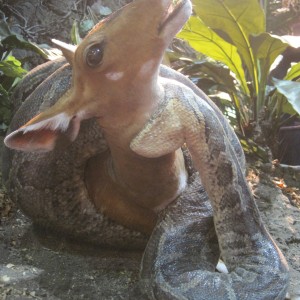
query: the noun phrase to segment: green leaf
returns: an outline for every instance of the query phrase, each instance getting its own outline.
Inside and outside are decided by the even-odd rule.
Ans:
[[[291,69],[288,72],[284,79],[287,80],[293,80],[298,77],[300,76],[300,63],[296,63],[298,64],[293,65]]]
[[[235,111],[235,117],[243,121],[246,125],[249,121],[248,114],[248,108],[246,103],[249,103],[249,101],[245,95],[240,93],[236,84],[236,80],[231,74],[230,70],[222,65],[211,62],[205,61],[199,61],[194,63],[183,68],[181,72],[189,76],[192,80],[196,79],[199,83],[199,85],[202,89],[209,86],[210,90],[206,92],[211,98],[215,97],[210,94],[211,91],[216,92],[224,92],[229,96],[231,100],[227,100],[227,107],[231,106],[230,109]],[[228,110],[222,104],[222,111],[226,114]],[[231,124],[234,123],[231,117]],[[216,97],[217,100],[222,98]],[[221,103],[224,104],[225,100]]]
[[[269,70],[271,66],[277,57],[286,49],[289,44],[281,39],[279,36],[269,34],[265,32],[258,35],[251,35],[250,38],[250,44],[253,50],[253,53],[255,57],[255,59],[263,60],[264,62],[264,68],[267,73],[269,73]]]
[[[205,24],[213,29],[226,33],[226,40],[230,42],[236,46],[253,80],[255,91],[258,92],[258,83],[256,63],[252,51],[249,40],[250,34],[258,34],[265,31],[265,18],[264,13],[257,0],[194,0],[194,9],[199,17],[203,20]]]
[[[199,15],[204,22],[212,28],[227,32],[228,35],[235,44],[238,44],[246,38],[247,39],[250,34],[258,34],[265,31],[265,18],[263,10],[257,0],[238,0],[240,1],[232,0],[193,0],[195,12]]]
[[[204,24],[202,20],[196,16],[192,16],[187,23],[183,29],[178,35],[178,37],[188,41],[191,46],[196,50],[218,61],[220,61],[227,65],[230,70],[235,74],[242,87],[244,93],[248,95],[249,93],[248,87],[246,81],[244,71],[242,65],[241,59],[237,51],[236,47],[229,43],[224,40],[212,30]]]
[[[20,49],[31,50],[37,53],[43,57],[47,59],[48,58],[46,53],[40,47],[33,43],[25,41],[21,36],[15,35],[10,35],[3,39],[1,42],[6,48],[8,52],[16,48]]]
[[[245,138],[239,137],[240,139],[241,145],[245,153],[250,154],[254,154],[261,158],[263,161],[264,162],[269,162],[269,159],[268,148],[266,148],[262,147],[249,138]]]
[[[76,45],[80,44],[82,40],[79,33],[79,29],[78,22],[76,21],[74,21],[72,26],[71,35],[71,39],[72,43]]]
[[[218,65],[211,62],[204,61],[200,61],[198,62],[194,62],[193,64],[186,67],[182,69],[182,72],[187,75],[192,75],[201,73],[206,75],[202,75],[202,77],[209,77],[213,79],[217,84],[222,85],[227,88],[230,92],[234,91],[236,89],[234,81],[234,79],[230,74],[230,70],[222,65]]]
[[[275,60],[287,47],[288,43],[280,39],[281,38],[276,36],[268,33],[262,33],[255,36],[250,34],[250,43],[253,50],[254,57],[257,62],[259,67],[258,70],[258,78],[259,86],[257,98],[257,109],[259,112],[264,105],[265,97],[265,90],[269,73],[271,66]]]
[[[9,77],[21,77],[27,72],[21,66],[21,62],[17,60],[17,59],[10,55],[10,56],[7,57],[6,60],[0,62],[0,72]]]
[[[281,80],[274,78],[273,79],[274,85],[275,85],[278,91],[286,97],[288,101],[292,106],[295,111],[299,114],[300,114],[300,97],[299,99],[300,91],[300,83],[298,82],[293,81]]]

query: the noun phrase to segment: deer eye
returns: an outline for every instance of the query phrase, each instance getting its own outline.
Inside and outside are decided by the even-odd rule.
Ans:
[[[91,67],[95,67],[99,65],[102,61],[103,57],[104,44],[102,43],[98,43],[100,44],[95,44],[91,46],[88,50],[86,54],[86,61],[87,65]]]

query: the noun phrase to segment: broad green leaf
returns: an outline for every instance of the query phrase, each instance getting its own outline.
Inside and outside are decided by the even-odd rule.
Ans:
[[[23,76],[26,72],[21,66],[21,62],[16,59],[12,56],[8,56],[6,59],[6,60],[0,62],[0,74],[2,73],[7,76],[10,77],[19,77]]]
[[[258,89],[258,83],[256,63],[251,48],[249,38],[250,34],[258,34],[265,31],[265,18],[264,13],[257,0],[194,0],[194,9],[199,17],[203,20],[205,24],[215,30],[224,32],[225,34],[226,40],[234,44],[237,48],[252,78],[256,93]]]
[[[250,35],[250,44],[253,50],[253,53],[256,59],[266,59],[267,65],[266,69],[269,71],[270,67],[277,57],[279,55],[286,49],[289,44],[281,39],[280,37],[266,32],[264,32],[258,35]]]
[[[281,80],[274,78],[273,79],[274,85],[275,85],[278,91],[286,97],[288,101],[292,106],[295,111],[299,114],[300,114],[300,96],[299,98],[300,92],[300,82]]]
[[[6,48],[8,52],[16,48],[22,49],[31,50],[37,53],[42,56],[42,57],[47,58],[47,55],[40,47],[33,43],[25,41],[21,36],[15,35],[11,35],[5,38],[1,41],[2,43]]]
[[[22,36],[16,35],[11,32],[6,22],[4,14],[0,11],[0,45],[3,46],[2,52],[2,54],[0,50],[0,55],[4,54],[3,53],[3,52],[7,55],[12,50],[17,48],[31,50],[37,53],[43,57],[47,59],[48,57],[46,52],[45,54],[45,51],[35,44],[24,40]]]
[[[280,117],[283,114],[295,115],[296,111],[295,110],[291,104],[291,103],[286,100],[286,97],[282,96],[280,107],[281,108],[281,112]]]
[[[236,85],[235,78],[231,76],[229,69],[223,66],[210,62],[204,61],[200,61],[186,67],[181,70],[181,72],[189,76],[192,80],[198,78],[197,82],[200,76],[201,79],[198,87],[202,88],[206,86],[202,86],[203,82],[207,84],[208,83],[210,88],[214,88],[212,89],[219,92],[224,92],[229,95],[231,99],[230,104],[231,108],[233,106],[237,108],[236,114],[241,114],[241,118],[244,120],[246,106],[244,104],[243,97],[237,97],[238,93]],[[211,96],[209,92],[206,93]]]
[[[178,35],[178,37],[188,41],[191,46],[196,50],[218,61],[220,61],[227,65],[230,70],[235,74],[242,87],[244,93],[248,95],[249,93],[248,87],[246,81],[245,76],[240,57],[235,46],[225,41],[212,30],[205,25],[199,17],[192,16],[187,23],[182,31]]]
[[[246,104],[247,103],[245,95],[241,95],[236,84],[236,80],[231,75],[229,69],[223,66],[210,62],[205,61],[203,62],[198,62],[191,66],[185,68],[181,71],[185,74],[195,76],[194,74],[197,73],[203,78],[210,78],[214,82],[211,86],[219,92],[224,92],[230,96],[231,100],[231,108],[233,105],[235,109],[235,113],[238,118],[242,119],[245,124],[249,121],[247,116],[249,109]],[[203,86],[199,85],[201,88]]]
[[[258,35],[250,35],[250,44],[253,50],[253,53],[256,59],[264,60],[265,62],[265,69],[268,74],[269,70],[272,64],[278,56],[279,55],[287,48],[288,44],[288,43],[284,41],[278,36],[272,35],[268,33],[265,32]]]
[[[276,124],[276,120],[281,120],[282,115],[285,114],[293,115],[296,113],[292,106],[288,101],[286,97],[282,94],[275,88],[275,93],[269,99],[268,103],[268,107],[270,111],[270,116],[272,121],[273,119],[274,124]]]
[[[300,76],[300,63],[296,63],[298,64],[293,65],[291,69],[288,72],[284,79],[287,80],[292,80]]]
[[[183,73],[190,76],[191,75],[202,73],[205,77],[209,77],[213,79],[217,85],[224,85],[227,89],[227,91],[234,92],[236,89],[234,79],[230,74],[230,70],[222,65],[218,65],[211,62],[203,61],[199,61],[201,62],[194,62],[193,64],[186,67],[180,71]]]
[[[262,33],[258,35],[250,35],[250,44],[253,51],[254,58],[257,62],[259,67],[258,70],[258,78],[259,86],[257,98],[257,109],[259,112],[264,105],[265,95],[265,89],[267,82],[267,80],[271,66],[277,57],[287,48],[288,44],[287,42],[282,41],[279,37],[272,35],[268,33]]]
[[[208,25],[212,28],[215,29],[221,30],[227,33],[232,42],[237,41],[237,44],[242,43],[244,38],[248,39],[250,34],[258,34],[265,31],[265,18],[263,10],[257,0],[193,0],[194,9],[198,16]]]

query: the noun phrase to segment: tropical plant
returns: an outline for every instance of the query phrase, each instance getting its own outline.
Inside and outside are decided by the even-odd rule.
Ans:
[[[79,22],[75,20],[73,23],[71,33],[71,40],[73,44],[78,45],[82,40],[82,36],[84,37],[92,28],[94,26],[102,19],[106,17],[112,13],[112,11],[109,7],[105,6],[104,6],[98,2],[95,2],[91,7],[87,5],[86,10],[87,11],[83,19]],[[122,4],[120,2],[118,6]]]
[[[264,147],[273,143],[269,137],[274,137],[280,123],[280,117],[285,112],[296,113],[293,107],[283,96],[275,98],[279,93],[270,87],[271,83],[269,77],[270,69],[275,60],[289,45],[279,37],[266,32],[266,22],[264,12],[257,0],[194,0],[194,14],[184,28],[177,36],[184,39],[197,51],[209,57],[210,61],[200,61],[194,60],[182,69],[195,80],[196,76],[203,76],[211,82],[207,92],[214,97],[228,116],[239,135],[243,144],[247,145],[246,150],[251,149],[265,158],[268,151],[261,151]],[[278,80],[275,85],[279,86]]]
[[[11,118],[12,112],[12,105],[9,98],[13,90],[17,83],[27,72],[22,66],[22,62],[17,59],[11,54],[14,49],[22,49],[34,51],[45,58],[48,58],[48,55],[45,50],[30,42],[24,40],[22,37],[11,32],[8,25],[6,21],[5,15],[0,11],[0,101],[0,131],[6,130]]]

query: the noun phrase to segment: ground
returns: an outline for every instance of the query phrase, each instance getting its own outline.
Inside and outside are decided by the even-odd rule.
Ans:
[[[17,299],[48,299],[52,300],[85,299],[133,299],[129,295],[137,281],[142,252],[130,252],[96,248],[91,246],[75,244],[59,239],[52,235],[48,236],[32,227],[31,223],[8,198],[2,186],[0,193],[0,299],[12,300]],[[300,196],[299,187],[300,172],[286,168],[280,168],[274,164],[260,164],[252,160],[249,166],[248,179],[254,191],[262,217],[273,237],[287,259],[290,267],[291,281],[289,292],[289,299],[300,299]]]

